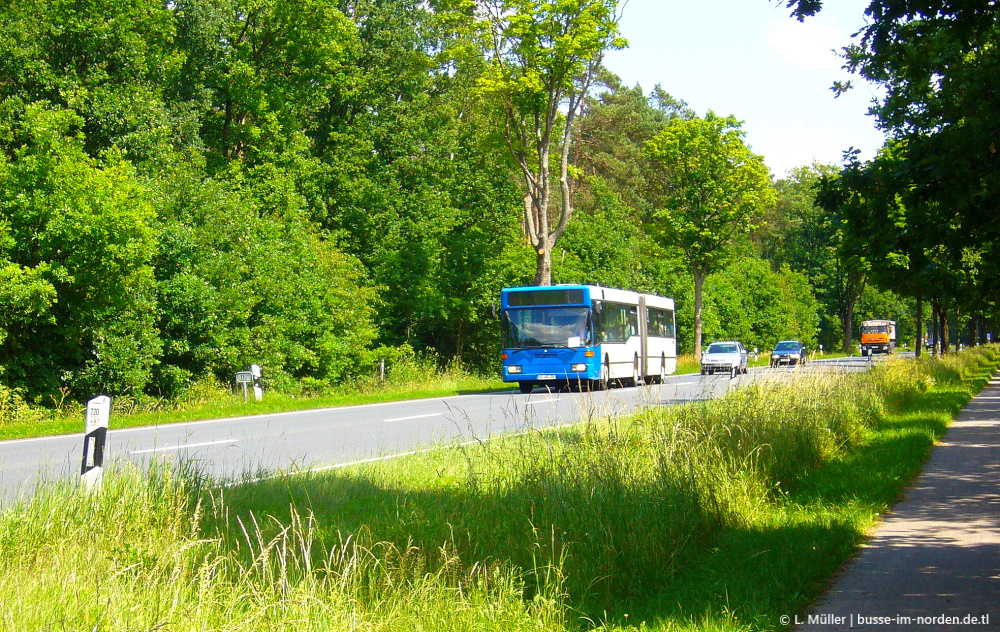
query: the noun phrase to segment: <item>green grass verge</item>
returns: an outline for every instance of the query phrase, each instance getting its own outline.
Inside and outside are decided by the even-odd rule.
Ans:
[[[933,444],[953,417],[1000,364],[1000,351],[990,348],[938,360],[884,362],[861,374],[797,375],[791,382],[760,382],[717,401],[653,410],[625,419],[592,419],[573,427],[522,434],[365,465],[223,487],[190,473],[124,471],[108,477],[102,494],[86,497],[68,486],[45,489],[30,502],[0,514],[0,594],[4,629],[337,630],[778,630],[781,616],[802,611],[920,469]]]

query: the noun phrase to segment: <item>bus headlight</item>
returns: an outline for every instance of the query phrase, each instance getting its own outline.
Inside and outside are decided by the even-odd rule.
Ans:
[[[521,374],[522,372],[522,367],[518,365],[512,365],[507,367],[507,370],[508,374]]]
[[[586,364],[581,363],[579,364],[571,364],[571,372],[586,372],[588,368]]]

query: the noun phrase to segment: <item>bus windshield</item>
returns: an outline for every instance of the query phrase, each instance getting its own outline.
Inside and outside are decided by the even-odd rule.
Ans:
[[[862,327],[862,333],[869,334],[884,333],[888,333],[888,327],[885,325],[866,325]]]
[[[507,310],[504,314],[504,337],[503,346],[508,349],[550,347],[577,347],[590,346],[589,309],[584,307],[541,307]]]

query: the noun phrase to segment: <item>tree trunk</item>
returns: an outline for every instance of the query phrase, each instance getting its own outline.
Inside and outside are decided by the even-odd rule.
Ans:
[[[853,315],[856,302],[860,292],[859,292],[841,304],[841,310],[838,317],[841,322],[843,335],[843,352],[849,355],[853,355]]]
[[[702,290],[704,281],[708,272],[698,265],[694,265],[693,268],[695,287],[694,326],[694,349],[695,359],[700,365],[702,354]]]
[[[955,318],[953,322],[955,329],[955,342],[954,349],[956,353],[962,348],[962,338],[961,315],[960,308],[956,307],[954,315]]]
[[[534,284],[538,286],[551,286],[551,251],[547,248],[543,248],[540,252],[536,252],[536,274],[534,280]]]
[[[843,330],[844,342],[844,352],[850,355],[853,355],[853,305],[841,315],[841,321]]]
[[[977,316],[970,316],[969,321],[969,347],[975,347],[977,343]]]
[[[939,316],[941,331],[941,351],[942,355],[946,354],[950,352],[950,339],[949,341],[950,334],[949,321],[946,309],[942,307]]]
[[[939,308],[938,302],[932,301],[932,320],[931,343],[931,352],[932,356],[937,354],[938,350],[939,336],[938,322]]]
[[[979,341],[980,345],[984,345],[987,344],[987,329],[988,325],[986,319],[980,316]]]
[[[915,348],[915,357],[918,358],[921,356],[921,349],[923,341],[922,331],[923,323],[922,324],[923,312],[922,295],[918,292],[916,296],[916,325]]]

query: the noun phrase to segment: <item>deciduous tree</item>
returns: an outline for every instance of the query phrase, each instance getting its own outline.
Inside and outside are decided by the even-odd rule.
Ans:
[[[478,0],[477,4],[486,26],[485,52],[490,65],[480,81],[480,91],[498,106],[502,136],[517,167],[525,188],[523,215],[524,230],[536,254],[536,285],[551,284],[551,254],[553,246],[565,231],[573,212],[571,181],[573,164],[571,144],[576,124],[606,50],[623,47],[626,42],[617,35],[617,0]],[[555,187],[552,173],[554,164],[557,172]]]
[[[733,117],[719,117],[710,112],[704,118],[674,119],[647,144],[645,152],[654,170],[653,181],[654,207],[646,227],[664,247],[680,249],[694,276],[694,350],[700,361],[702,339],[702,289],[707,274],[723,261],[734,236],[748,233],[775,199],[768,169],[760,156],[754,154],[745,143],[741,124]]]

